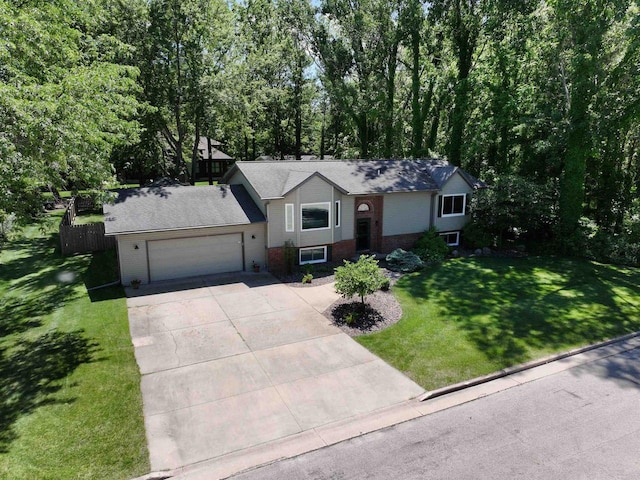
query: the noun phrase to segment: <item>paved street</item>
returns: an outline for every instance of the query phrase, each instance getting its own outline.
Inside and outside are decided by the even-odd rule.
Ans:
[[[635,349],[566,370],[439,412],[237,476],[235,480],[302,479],[325,480],[360,479],[559,479],[640,479],[640,349]]]

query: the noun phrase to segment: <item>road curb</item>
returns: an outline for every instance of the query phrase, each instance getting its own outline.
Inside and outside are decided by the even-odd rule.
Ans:
[[[551,355],[535,360],[511,367],[506,368],[490,374],[427,392],[417,399],[421,402],[435,398],[495,380],[527,370],[544,365],[583,353],[617,343],[629,340],[640,336],[640,331],[639,331],[594,344]]]

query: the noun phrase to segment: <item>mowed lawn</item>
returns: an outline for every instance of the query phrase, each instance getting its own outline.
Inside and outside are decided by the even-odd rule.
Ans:
[[[469,379],[537,358],[640,330],[640,269],[615,266],[574,259],[529,257],[520,259],[508,258],[468,258],[451,260],[422,272],[404,276],[392,289],[403,307],[403,317],[399,323],[379,333],[357,337],[359,342],[429,390]]]
[[[114,287],[88,292],[87,286],[100,285],[115,279],[115,252],[62,258],[55,234],[59,216],[45,226],[31,225],[21,237],[5,244],[0,251],[0,479],[126,479],[146,473],[149,469],[139,384],[140,378],[129,336],[126,305],[122,288]]]

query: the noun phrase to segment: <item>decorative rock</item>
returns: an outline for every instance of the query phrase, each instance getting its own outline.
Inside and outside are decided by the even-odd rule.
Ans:
[[[483,251],[482,249],[476,249],[474,252],[474,254],[480,256],[478,255],[482,255]]]
[[[460,256],[460,252],[456,249],[451,252],[451,256],[454,258],[458,258]]]
[[[489,247],[484,247],[482,250],[482,254],[486,256],[487,256],[491,255],[492,251],[491,250]]]

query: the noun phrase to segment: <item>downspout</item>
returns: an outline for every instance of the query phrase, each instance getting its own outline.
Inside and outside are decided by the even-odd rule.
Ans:
[[[269,215],[269,211],[270,201],[266,201],[264,205],[266,211],[265,215],[266,219],[265,232],[265,238],[266,240],[264,248],[265,250],[265,270],[269,270],[269,257],[268,252],[271,244],[270,239]]]

